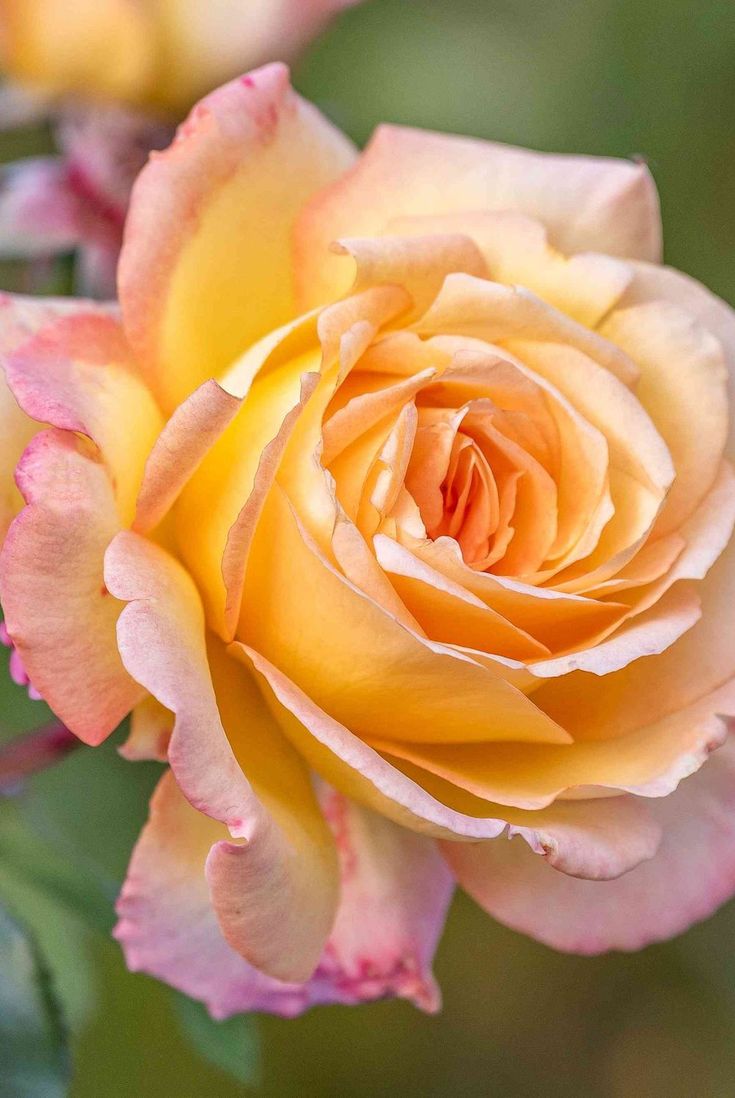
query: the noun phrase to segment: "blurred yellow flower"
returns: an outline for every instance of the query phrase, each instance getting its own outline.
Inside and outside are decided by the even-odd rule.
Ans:
[[[75,95],[93,99],[117,100],[170,113],[182,113],[201,95],[226,79],[269,59],[290,59],[320,31],[334,13],[353,4],[356,0],[207,0],[206,4],[198,0],[0,0],[0,36],[3,69],[10,78],[53,96]]]

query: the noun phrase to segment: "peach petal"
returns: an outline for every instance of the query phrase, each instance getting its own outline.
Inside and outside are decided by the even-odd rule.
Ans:
[[[314,197],[307,205],[295,228],[299,294],[302,305],[318,304],[341,295],[349,287],[349,276],[339,268],[339,260],[328,255],[329,242],[348,236],[379,236],[395,218],[462,213],[466,211],[515,211],[529,215],[546,225],[552,245],[567,253],[591,250],[613,256],[626,256],[655,261],[660,260],[661,236],[657,192],[645,165],[596,158],[537,153],[488,142],[391,126],[379,127],[353,169]]]
[[[259,518],[273,484],[292,429],[303,409],[315,391],[317,380],[316,373],[302,376],[299,402],[284,418],[276,436],[266,445],[261,454],[250,493],[229,531],[222,559],[222,575],[226,592],[224,615],[224,627],[225,637],[228,641],[233,639],[242,607],[242,597],[249,554]]]
[[[170,774],[163,777],[152,799],[150,818],[134,851],[126,882],[118,902],[119,922],[114,934],[122,944],[129,969],[154,975],[206,1004],[214,1018],[261,1010],[292,1017],[313,1005],[336,1002],[353,1004],[390,995],[406,997],[427,1011],[438,1007],[438,993],[429,967],[452,888],[452,880],[433,844],[343,800],[338,794],[326,794],[325,807],[337,841],[341,866],[341,900],[334,927],[313,977],[305,984],[279,982],[250,965],[225,942],[217,923],[203,872],[208,851],[227,831],[222,825],[191,809]]]
[[[465,337],[435,336],[428,342],[454,354],[450,366],[443,372],[438,388],[453,393],[460,387],[466,402],[471,395],[488,396],[503,408],[516,411],[527,409],[543,440],[541,448],[536,450],[526,442],[526,447],[552,474],[556,482],[558,496],[557,537],[549,552],[557,569],[567,565],[594,549],[604,527],[613,513],[609,490],[608,447],[604,434],[585,419],[571,401],[546,379],[534,373],[505,349],[493,348],[479,340]]]
[[[596,635],[619,622],[627,609],[624,605],[612,602],[605,603],[577,595],[558,592],[550,588],[537,587],[514,579],[471,570],[463,561],[457,545],[445,537],[433,542],[414,539],[405,546],[415,557],[476,597],[550,649],[571,646],[584,636]]]
[[[103,554],[120,527],[109,477],[89,441],[69,432],[52,429],[37,434],[26,450],[17,470],[18,483],[27,505],[10,527],[0,559],[0,590],[7,628],[34,686],[58,717],[86,743],[99,744],[142,697],[143,692],[125,670],[117,650],[115,633],[120,607],[104,586]]]
[[[331,416],[324,424],[322,462],[327,467],[350,444],[390,413],[397,412],[434,378],[435,370],[428,369],[394,384],[370,391],[357,394]]]
[[[667,302],[685,312],[705,330],[716,337],[725,353],[731,373],[735,365],[735,317],[732,307],[691,277],[672,268],[638,261],[631,264],[634,274],[633,282],[619,304],[621,308],[656,302]]]
[[[557,345],[563,349],[574,348],[607,370],[626,386],[634,385],[640,373],[630,357],[610,342],[566,316],[529,291],[519,287],[509,287],[493,282],[458,273],[447,276],[441,290],[427,312],[412,325],[414,331],[423,336],[459,335],[478,338],[490,344],[508,344],[512,352],[514,340]]]
[[[187,400],[176,409],[156,441],[146,462],[143,479],[137,499],[134,529],[141,533],[146,533],[158,525],[170,508],[209,450],[229,424],[240,408],[241,401],[227,392],[213,379],[201,384]]]
[[[727,368],[719,341],[677,307],[666,302],[652,302],[615,310],[600,328],[601,333],[629,353],[639,367],[642,375],[635,394],[651,416],[670,450],[677,474],[655,528],[659,536],[675,531],[694,509],[711,486],[722,458],[728,432]]]
[[[459,271],[479,277],[487,277],[486,265],[476,245],[468,236],[456,232],[423,236],[395,236],[359,238],[344,238],[334,242],[330,250],[335,254],[353,257],[356,267],[355,281],[350,291],[354,293],[379,284],[394,284],[402,287],[411,295],[415,312],[421,313],[431,304],[448,274]]]
[[[487,265],[490,279],[504,284],[524,286],[556,308],[588,327],[595,328],[599,322],[617,303],[634,278],[631,264],[607,255],[589,252],[567,256],[550,245],[546,228],[539,222],[523,214],[505,211],[479,213],[462,211],[457,214],[400,219],[390,223],[390,231],[401,234],[422,235],[429,233],[465,233],[477,246]]]
[[[529,669],[534,676],[540,678],[554,678],[576,671],[582,671],[601,676],[615,673],[639,658],[660,654],[673,644],[701,618],[701,608],[695,585],[691,584],[677,587],[660,597],[653,606],[605,639],[600,640],[594,646],[552,659],[535,662]]]
[[[4,367],[8,384],[26,414],[41,423],[48,423],[67,431],[84,433],[96,443],[113,479],[121,522],[131,521],[146,458],[161,425],[161,416],[146,385],[137,374],[121,328],[110,307],[85,305],[71,315],[63,316],[40,330],[5,358]]]
[[[119,271],[120,298],[127,332],[152,386],[166,408],[171,409],[209,376],[217,376],[253,342],[291,318],[296,311],[289,287],[291,225],[305,200],[341,173],[353,161],[353,146],[314,108],[290,89],[287,68],[275,63],[228,84],[203,99],[180,128],[175,142],[164,154],[154,154],[134,187]]]
[[[177,718],[169,748],[170,763],[183,792],[195,808],[226,824],[234,840],[245,840],[245,844],[224,840],[214,843],[207,858],[207,872],[215,908],[225,939],[247,960],[279,979],[306,980],[316,965],[333,920],[336,901],[335,855],[303,765],[268,717],[247,676],[215,647],[206,653],[203,611],[192,581],[180,565],[159,548],[126,531],[116,538],[105,555],[108,587],[127,603],[118,623],[118,646],[128,670]],[[243,764],[258,788],[256,792],[245,777]]]
[[[423,784],[433,775],[449,788],[447,803],[452,804],[451,790],[464,791],[485,802],[532,810],[545,808],[561,796],[588,797],[609,790],[629,792],[646,797],[667,797],[683,779],[698,770],[728,734],[725,716],[735,715],[735,679],[702,695],[688,705],[650,725],[611,739],[596,738],[594,728],[590,737],[565,746],[495,744],[491,745],[464,744],[410,743],[371,738],[371,746],[399,764]],[[533,697],[541,701],[540,690]],[[558,681],[570,682],[573,676]]]
[[[335,526],[332,544],[336,561],[347,579],[402,624],[417,633],[424,635],[422,628],[410,612],[405,601],[396,590],[357,527],[345,516],[341,515]]]
[[[509,850],[522,856],[516,847],[523,846],[523,852],[535,856],[534,860],[558,872],[560,877],[599,882],[617,879],[655,856],[663,835],[662,828],[649,804],[638,798],[628,795],[577,802],[559,802],[540,813],[541,823],[534,831],[521,825],[510,826],[508,839],[523,835],[526,844],[496,840],[473,844],[441,842],[441,850],[461,885],[483,878],[485,865],[496,860],[502,865],[507,859]]]
[[[501,835],[508,821],[498,817],[477,818],[451,809],[403,774],[367,744],[317,706],[312,699],[260,654],[240,642],[234,642],[232,652],[261,677],[264,696],[281,728],[314,770],[330,783],[352,798],[407,828],[439,838],[481,839]]]
[[[167,760],[168,747],[173,730],[174,718],[171,712],[151,695],[147,695],[135,706],[130,717],[130,730],[126,741],[118,750],[120,755],[128,761],[154,760],[163,762]]]
[[[548,655],[548,649],[459,584],[450,580],[384,535],[376,535],[374,542],[378,562],[388,575],[405,605],[419,621],[427,634],[435,640],[481,649],[486,652],[526,661]]]
[[[238,637],[273,662],[313,698],[314,702],[357,733],[371,734],[388,727],[397,738],[411,740],[435,739],[445,743],[468,738],[481,743],[499,739],[567,743],[566,733],[532,705],[524,695],[470,659],[412,633],[361,592],[330,564],[299,522],[282,490],[272,491],[253,544]],[[298,577],[300,597],[294,601],[288,579]]]
[[[673,795],[651,805],[651,811],[664,832],[658,853],[615,881],[576,880],[553,872],[519,844],[486,843],[472,847],[455,843],[447,853],[461,884],[494,918],[557,949],[590,955],[613,949],[634,950],[680,933],[693,923],[707,917],[735,891],[735,752],[730,740],[711,757],[701,771],[685,781]]]

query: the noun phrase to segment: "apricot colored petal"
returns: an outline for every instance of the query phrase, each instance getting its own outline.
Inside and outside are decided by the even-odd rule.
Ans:
[[[731,370],[735,367],[735,314],[732,307],[693,278],[672,268],[651,263],[637,261],[631,264],[634,274],[634,280],[619,304],[621,308],[655,302],[667,302],[685,312],[704,329],[717,337],[724,351]]]
[[[376,556],[405,605],[432,639],[477,648],[489,653],[521,660],[530,660],[549,655],[548,649],[459,584],[447,578],[385,535],[377,535],[374,541]]]
[[[170,508],[207,453],[237,413],[242,401],[227,392],[212,378],[200,386],[174,412],[156,441],[146,461],[143,479],[137,499],[134,529],[142,534],[156,527]]]
[[[120,605],[110,596],[104,584],[103,559],[105,550],[120,528],[109,477],[89,441],[70,433],[51,429],[34,436],[17,469],[18,484],[27,504],[10,527],[0,559],[0,590],[7,628],[33,685],[57,715],[77,735],[89,744],[101,743],[138,701],[144,692],[126,672],[118,654],[115,631]]]
[[[45,326],[5,358],[4,367],[8,384],[22,409],[35,420],[67,431],[84,433],[96,443],[113,479],[122,523],[131,521],[147,455],[162,424],[160,414],[146,385],[137,374],[121,328],[110,307],[81,305],[77,311]]]
[[[415,557],[485,603],[549,648],[572,647],[581,637],[598,634],[621,620],[626,607],[612,602],[605,603],[573,594],[560,593],[550,588],[538,587],[509,578],[474,571],[464,563],[456,543],[446,537],[433,542],[414,539],[406,547]]]
[[[357,734],[384,734],[387,727],[397,739],[486,742],[500,740],[565,743],[569,740],[562,728],[550,721],[520,692],[468,658],[414,634],[356,588],[330,564],[300,524],[283,490],[275,487],[268,498],[252,548],[238,637],[279,667],[323,708]],[[292,582],[298,582],[299,599],[292,598]]]
[[[280,726],[314,770],[333,786],[352,798],[403,826],[434,837],[478,839],[497,836],[505,829],[507,821],[498,817],[477,818],[449,808],[383,758],[370,746],[316,705],[309,696],[265,658],[239,642],[235,642],[231,649],[248,667],[252,667],[260,678],[265,699]]]
[[[445,788],[441,782],[416,782],[323,712],[285,676],[255,652],[237,644],[237,651],[262,677],[264,693],[281,726],[317,771],[355,800],[374,809],[403,826],[441,839],[475,841],[498,838],[505,830],[520,835],[529,846],[565,872],[602,876],[618,874],[654,852],[661,834],[641,801],[622,797],[606,799],[599,817],[577,805],[558,804],[530,813],[468,796],[444,799]],[[625,824],[627,841],[617,846],[606,839],[606,824],[612,820]]]
[[[314,198],[304,210],[296,229],[297,265],[301,303],[305,306],[330,300],[344,292],[350,283],[328,252],[329,242],[347,236],[372,236],[380,234],[396,218],[460,213],[466,211],[515,211],[536,218],[547,228],[552,245],[567,253],[586,251],[658,261],[662,245],[657,192],[646,166],[617,160],[538,153],[482,141],[391,126],[380,126],[353,169]]]
[[[358,292],[375,285],[390,284],[402,286],[411,296],[415,310],[421,312],[427,308],[440,289],[447,274],[459,271],[479,277],[487,277],[487,268],[478,247],[468,236],[457,233],[447,233],[422,236],[393,236],[362,238],[343,238],[332,244],[331,251],[337,255],[351,256],[356,266],[355,280],[351,288],[352,292]]]
[[[574,348],[607,370],[626,386],[635,385],[639,375],[638,369],[630,357],[609,341],[554,308],[532,292],[521,287],[511,287],[461,273],[455,273],[447,276],[439,293],[424,315],[413,323],[413,330],[424,337],[454,335],[474,337],[490,343],[508,344],[511,352],[515,342],[557,345],[562,348]]]
[[[290,88],[287,68],[277,63],[258,70],[215,91],[196,106],[166,153],[154,154],[134,187],[119,271],[119,290],[126,330],[152,386],[165,408],[172,409],[206,378],[218,375],[251,344],[295,315],[290,276],[290,232],[295,218],[307,198],[339,175],[353,161],[353,146],[313,107],[299,98]]]
[[[169,744],[174,724],[174,717],[171,711],[157,701],[152,695],[148,695],[137,704],[130,715],[130,730],[126,741],[118,750],[121,756],[129,761],[153,760],[166,761]]]
[[[553,678],[579,670],[602,676],[618,671],[637,659],[658,654],[667,649],[701,618],[701,609],[695,585],[679,585],[658,599],[655,605],[593,646],[570,654],[534,663],[529,669],[534,676],[541,678]]]
[[[673,936],[709,915],[735,891],[735,748],[730,740],[715,753],[697,774],[687,779],[671,796],[651,804],[650,811],[663,830],[663,839],[657,854],[614,881],[578,880],[554,872],[520,844],[486,843],[472,847],[456,844],[445,851],[462,886],[496,919],[557,949],[590,955],[613,949],[630,951]]]
[[[581,323],[592,328],[614,307],[633,279],[632,265],[611,256],[588,252],[567,256],[550,245],[546,228],[540,222],[522,214],[505,211],[490,213],[465,212],[450,215],[408,218],[391,222],[390,229],[394,233],[418,235],[454,232],[468,236],[479,249],[492,280],[509,285],[521,285]]]
[[[562,747],[527,745],[423,744],[371,739],[371,745],[458,810],[468,811],[467,793],[472,801],[491,802],[511,808],[530,810],[544,809],[561,796],[577,798],[607,790],[628,792],[647,797],[667,797],[682,780],[699,769],[712,751],[722,743],[728,731],[725,716],[735,715],[735,678],[659,721],[614,739],[604,740],[590,738]],[[432,775],[438,779],[436,786],[430,781]]]
[[[225,938],[244,958],[279,979],[306,979],[314,970],[335,916],[337,879],[335,851],[314,796],[305,767],[270,720],[250,679],[218,647],[207,653],[203,611],[195,587],[184,569],[161,549],[126,531],[112,542],[105,557],[108,588],[128,604],[118,622],[118,644],[128,671],[177,717],[168,751],[170,763],[184,794],[194,807],[227,825],[233,840],[214,843],[207,858],[207,873],[214,905]],[[245,768],[257,789],[245,778]]]
[[[315,973],[307,983],[284,983],[247,964],[225,941],[216,920],[203,870],[209,849],[227,833],[223,825],[195,811],[179,791],[171,774],[165,775],[152,798],[150,818],[136,846],[117,908],[120,919],[114,934],[122,944],[129,969],[148,972],[206,1004],[215,1019],[250,1011],[266,1011],[292,1017],[313,1005],[336,1002],[352,1004],[387,996],[402,996],[426,1010],[436,1009],[439,995],[429,967],[454,883],[434,844],[329,793],[325,806],[338,844],[342,876],[341,901],[333,930]]]
[[[712,485],[722,458],[728,433],[728,373],[723,350],[718,340],[685,312],[668,302],[650,302],[616,310],[603,323],[599,331],[629,354],[640,368],[640,380],[636,390],[637,397],[649,413],[670,450],[677,474],[656,525],[656,534],[662,535],[676,530],[691,513]]]

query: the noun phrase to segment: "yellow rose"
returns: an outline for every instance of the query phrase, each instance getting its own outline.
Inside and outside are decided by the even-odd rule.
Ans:
[[[118,934],[130,962],[205,1000],[218,1015],[256,1006],[291,1013],[315,1001],[350,1001],[393,992],[436,1006],[430,960],[455,879],[498,918],[562,949],[636,948],[705,916],[735,889],[735,770],[727,720],[735,714],[734,583],[735,480],[728,459],[728,369],[735,346],[733,312],[699,285],[660,264],[659,207],[650,174],[642,164],[534,153],[467,139],[383,126],[362,155],[289,88],[284,68],[272,65],[219,89],[196,108],[168,152],[154,157],[135,186],[119,273],[121,314],[80,304],[51,324],[46,304],[6,302],[5,375],[21,410],[8,406],[6,476],[36,423],[52,425],[32,437],[15,474],[25,502],[3,545],[0,588],[8,630],[28,679],[72,730],[94,744],[134,709],[128,756],[169,758],[121,898]]]
[[[53,95],[77,95],[87,98],[111,99],[182,114],[200,95],[247,68],[269,60],[293,58],[327,23],[331,16],[359,0],[0,0],[0,54],[4,71],[11,78]]]

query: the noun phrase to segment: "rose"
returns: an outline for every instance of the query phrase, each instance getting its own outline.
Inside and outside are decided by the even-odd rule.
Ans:
[[[247,68],[276,58],[291,59],[325,27],[331,16],[359,0],[233,0],[139,0],[0,0],[0,55],[4,71],[10,78],[39,92],[54,96],[71,94],[90,99],[112,100],[172,113],[178,117],[202,94]]]
[[[461,138],[382,127],[361,157],[316,111],[289,91],[284,68],[273,65],[222,88],[197,107],[169,151],[153,159],[136,184],[119,272],[121,311],[78,304],[50,323],[56,304],[7,299],[3,328],[5,376],[20,409],[8,402],[6,474],[36,428],[15,472],[26,505],[10,527],[0,562],[0,592],[17,662],[63,722],[95,744],[133,709],[129,757],[168,757],[172,771],[161,780],[120,901],[118,934],[129,962],[204,1000],[217,1015],[255,1007],[294,1012],[315,1001],[355,1001],[390,992],[437,1005],[429,964],[455,879],[498,919],[560,948],[586,952],[635,947],[673,934],[712,911],[735,888],[732,745],[725,738],[735,699],[732,616],[734,482],[727,460],[727,368],[735,343],[732,311],[696,283],[662,266],[655,186],[642,164],[533,153]]]

